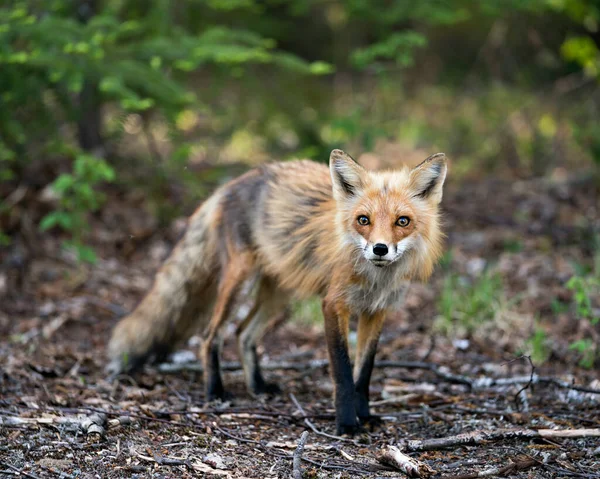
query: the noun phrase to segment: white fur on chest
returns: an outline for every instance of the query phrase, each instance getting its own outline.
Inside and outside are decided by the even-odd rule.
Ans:
[[[346,293],[346,300],[351,308],[357,313],[365,312],[372,313],[383,310],[396,309],[402,305],[409,286],[409,282],[405,280],[399,279],[397,274],[383,270],[372,273],[368,275],[364,283],[350,286]]]

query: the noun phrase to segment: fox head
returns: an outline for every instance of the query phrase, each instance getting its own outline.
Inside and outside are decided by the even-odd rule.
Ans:
[[[447,169],[446,156],[442,153],[432,155],[413,169],[406,168],[395,171],[374,172],[366,170],[341,150],[332,150],[330,158],[330,171],[333,187],[333,195],[337,204],[337,231],[346,246],[350,248],[356,257],[357,265],[363,268],[393,268],[401,266],[406,277],[416,277],[424,280],[428,278],[441,253],[442,234],[440,230],[438,210]]]

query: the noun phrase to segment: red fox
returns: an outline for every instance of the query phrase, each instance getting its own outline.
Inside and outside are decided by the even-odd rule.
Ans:
[[[321,296],[334,396],[337,434],[356,432],[360,425],[370,419],[368,393],[376,349],[386,312],[401,302],[410,279],[427,280],[441,254],[442,240],[438,210],[447,169],[445,154],[435,154],[414,168],[388,172],[367,171],[341,150],[332,150],[328,166],[305,160],[265,164],[222,186],[190,216],[187,231],[157,274],[152,289],[133,312],[116,326],[109,345],[110,371],[114,373],[132,369],[149,359],[162,357],[200,328],[203,332],[201,355],[204,367],[204,383],[207,401],[223,397],[224,389],[219,366],[219,354],[222,326],[230,317],[244,284],[253,278],[258,284],[253,306],[236,331],[247,386],[252,394],[272,392],[277,389],[264,381],[258,362],[256,345],[273,317],[285,317],[290,297]],[[351,316],[358,318],[356,354],[353,371],[348,353],[348,329]]]

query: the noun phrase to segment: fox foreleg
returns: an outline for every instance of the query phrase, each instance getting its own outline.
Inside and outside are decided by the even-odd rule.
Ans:
[[[330,362],[330,372],[334,386],[334,404],[336,412],[336,429],[338,434],[354,434],[358,429],[358,424],[354,401],[355,391],[351,365],[348,350],[348,333],[350,313],[346,305],[338,300],[325,298],[323,302],[323,311],[325,323],[325,333]]]
[[[362,425],[371,420],[369,405],[369,385],[373,368],[375,356],[379,339],[385,318],[385,312],[378,312],[374,314],[361,314],[358,321],[357,342],[354,370],[355,391],[354,402],[357,415]]]

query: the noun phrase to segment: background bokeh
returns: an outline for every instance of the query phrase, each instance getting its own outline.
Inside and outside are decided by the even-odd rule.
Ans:
[[[166,253],[155,242],[173,245],[182,221],[215,186],[264,161],[308,157],[325,163],[332,148],[343,148],[368,167],[378,168],[417,163],[433,152],[444,151],[450,159],[449,183],[445,200],[449,250],[430,287],[417,287],[410,319],[426,316],[434,330],[446,335],[488,340],[513,353],[532,351],[539,364],[551,358],[591,368],[597,358],[600,277],[598,181],[600,168],[600,3],[591,0],[181,0],[31,0],[0,3],[0,233],[2,270],[0,288],[12,315],[91,288],[109,297],[115,289],[98,290],[86,283],[86,275],[115,263],[131,266],[147,260],[147,279]],[[295,307],[299,317],[318,317],[318,307],[308,302]],[[138,298],[149,283],[131,289]]]

